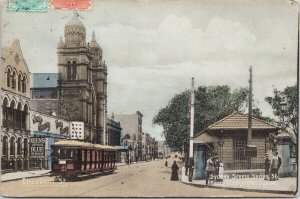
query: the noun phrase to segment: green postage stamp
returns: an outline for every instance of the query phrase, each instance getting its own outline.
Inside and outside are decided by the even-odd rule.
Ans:
[[[47,12],[48,8],[48,1],[46,0],[9,0],[8,9],[8,11],[17,12]]]

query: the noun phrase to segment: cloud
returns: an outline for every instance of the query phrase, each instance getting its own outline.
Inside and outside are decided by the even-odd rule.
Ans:
[[[244,27],[240,23],[218,18],[213,18],[210,22],[205,30],[193,27],[192,22],[186,17],[179,17],[175,15],[169,15],[163,19],[156,29],[138,29],[131,26],[115,23],[108,26],[98,28],[98,33],[100,33],[101,43],[108,58],[108,62],[114,65],[133,66],[139,65],[144,66],[159,64],[182,63],[188,61],[193,62],[197,62],[203,59],[205,53],[240,51],[251,45],[255,42],[256,37],[253,35]]]

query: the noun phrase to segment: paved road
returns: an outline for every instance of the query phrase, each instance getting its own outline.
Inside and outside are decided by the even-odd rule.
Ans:
[[[68,197],[121,197],[146,196],[193,197],[210,197],[214,196],[227,197],[237,196],[244,197],[283,197],[288,195],[236,191],[206,188],[199,188],[184,184],[179,181],[170,181],[170,167],[165,169],[163,161],[156,161],[127,166],[120,166],[118,170],[114,174],[97,177],[81,181],[69,182],[53,182],[54,177],[44,177],[28,179],[28,181],[19,180],[1,183],[1,195],[19,197],[19,196],[34,197],[40,197],[44,196],[55,197],[63,196]],[[171,161],[169,161],[169,165],[171,165]]]

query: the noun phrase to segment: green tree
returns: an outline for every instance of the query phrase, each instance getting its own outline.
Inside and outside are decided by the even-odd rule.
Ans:
[[[288,130],[292,130],[295,136],[298,137],[298,115],[297,117],[298,109],[298,98],[297,85],[287,87],[282,91],[280,91],[275,88],[273,91],[273,96],[266,97],[265,100],[271,105],[273,110],[273,114],[278,117],[278,124],[279,126],[283,126],[283,122],[284,120],[284,125]],[[286,100],[287,106],[285,110],[282,109],[281,104],[283,100],[284,97]]]
[[[247,89],[242,88],[231,91],[230,86],[224,85],[226,86],[201,86],[196,89],[195,94],[195,133],[199,133],[211,124],[228,115],[235,110],[239,110],[243,106],[246,101],[247,95]],[[163,134],[166,140],[166,142],[172,149],[181,151],[183,145],[189,140],[187,140],[189,133],[189,125],[190,121],[189,114],[190,107],[189,106],[190,94],[188,90],[184,92],[176,95],[171,99],[166,107],[159,110],[158,114],[153,119],[153,123],[163,127]]]

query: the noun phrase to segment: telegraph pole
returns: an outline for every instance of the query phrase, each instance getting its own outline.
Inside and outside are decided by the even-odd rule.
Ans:
[[[249,85],[249,104],[248,109],[249,107],[248,114],[248,135],[247,144],[250,145],[252,140],[252,66],[250,66],[249,70],[250,74]]]
[[[190,106],[191,104],[190,115],[191,113],[190,122],[190,133],[189,150],[189,182],[192,182],[194,161],[193,160],[193,145],[194,127],[194,94],[194,76],[192,79],[191,97]]]

